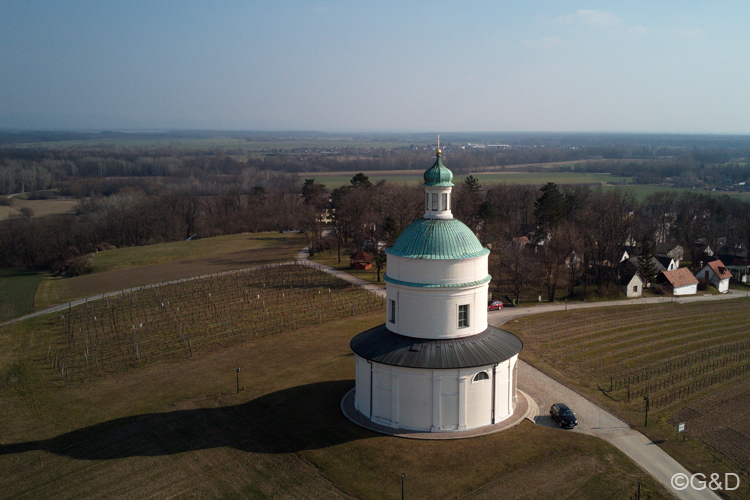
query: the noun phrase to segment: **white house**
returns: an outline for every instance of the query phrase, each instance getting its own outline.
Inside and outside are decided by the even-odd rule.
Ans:
[[[672,271],[662,271],[660,276],[662,281],[670,287],[673,295],[677,296],[682,295],[693,295],[697,293],[697,289],[698,281],[692,273],[686,268],[679,268]]]
[[[489,283],[488,264],[489,252],[466,225],[453,218],[451,210],[452,173],[441,163],[441,152],[438,148],[436,163],[424,173],[425,214],[406,228],[392,247],[387,249],[386,294],[387,298],[385,323],[355,336],[350,345],[355,355],[355,409],[373,422],[394,428],[426,432],[460,431],[497,423],[511,416],[516,406],[517,360],[523,344],[515,335],[487,325],[487,304]]]
[[[654,258],[662,268],[661,270],[672,271],[678,268],[679,264],[672,258],[668,256],[662,255],[658,255]]]
[[[729,282],[732,276],[732,274],[720,260],[710,262],[705,266],[704,266],[698,274],[698,276],[704,279],[711,284],[721,293],[726,293],[729,288]]]
[[[637,298],[642,296],[645,280],[638,271],[631,266],[629,268],[623,271],[618,278],[618,283],[621,293],[624,293],[629,298]]]

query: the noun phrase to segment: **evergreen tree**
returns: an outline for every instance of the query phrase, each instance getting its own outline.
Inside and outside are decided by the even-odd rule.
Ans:
[[[653,248],[650,241],[646,238],[643,238],[641,245],[641,253],[638,258],[638,266],[641,272],[648,283],[653,282],[657,276],[657,269],[653,261],[655,256]]]
[[[481,183],[480,185],[479,180],[471,175],[470,175],[464,179],[464,184],[470,193],[474,194],[479,192],[481,188]]]
[[[351,185],[356,188],[368,188],[372,186],[372,184],[368,177],[363,173],[360,172],[354,175],[350,181]]]
[[[549,182],[539,190],[543,193],[536,201],[534,205],[534,215],[539,225],[545,232],[544,236],[564,218],[565,212],[565,198],[554,182]]]

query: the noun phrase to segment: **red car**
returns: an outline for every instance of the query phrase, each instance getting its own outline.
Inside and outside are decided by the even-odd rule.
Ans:
[[[488,303],[488,311],[497,310],[501,310],[503,307],[503,303],[500,301],[492,301]]]

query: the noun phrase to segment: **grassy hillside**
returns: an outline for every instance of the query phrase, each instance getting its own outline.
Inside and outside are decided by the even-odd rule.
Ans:
[[[340,400],[354,385],[354,362],[348,343],[353,335],[382,321],[382,311],[279,333],[223,348],[160,359],[124,370],[66,383],[47,355],[48,345],[61,339],[49,325],[62,320],[58,317],[43,318],[0,330],[0,394],[4,405],[0,417],[0,490],[3,496],[100,498],[104,495],[117,498],[190,496],[212,498],[326,498],[399,499],[401,473],[405,474],[407,499],[484,498],[544,499],[552,490],[561,498],[626,500],[634,494],[638,480],[651,499],[672,497],[615,448],[596,438],[524,423],[508,431],[475,439],[436,442],[400,439],[376,434],[353,425],[339,411]],[[281,314],[293,324],[296,308]],[[236,390],[238,367],[241,392]]]
[[[41,308],[70,301],[74,299],[123,289],[260,265],[291,260],[304,245],[304,240],[299,234],[263,233],[253,233],[218,237],[199,240],[111,250],[97,253],[92,260],[93,274],[69,278],[58,278],[48,277],[40,285],[35,298],[35,307]]]
[[[34,297],[38,287],[43,278],[43,274],[39,272],[25,270],[5,269],[0,269],[0,322],[16,317],[33,312],[34,308]]]
[[[147,266],[188,260],[220,254],[229,255],[235,255],[241,252],[274,250],[281,256],[285,256],[290,260],[304,244],[300,235],[293,233],[266,232],[264,233],[249,233],[221,236],[210,238],[134,247],[120,248],[97,253],[92,258],[91,265],[94,273],[110,271],[125,268]]]

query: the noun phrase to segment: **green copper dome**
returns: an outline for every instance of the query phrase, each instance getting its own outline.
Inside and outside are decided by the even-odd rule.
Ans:
[[[448,187],[455,186],[452,182],[453,175],[451,171],[442,164],[440,151],[438,151],[436,160],[433,166],[426,170],[423,175],[424,181],[424,186],[429,186]]]
[[[386,250],[386,254],[402,257],[421,259],[462,259],[476,257],[489,253],[488,249],[483,247],[478,239],[466,225],[457,219],[418,219],[407,227],[396,241],[394,245]]]

